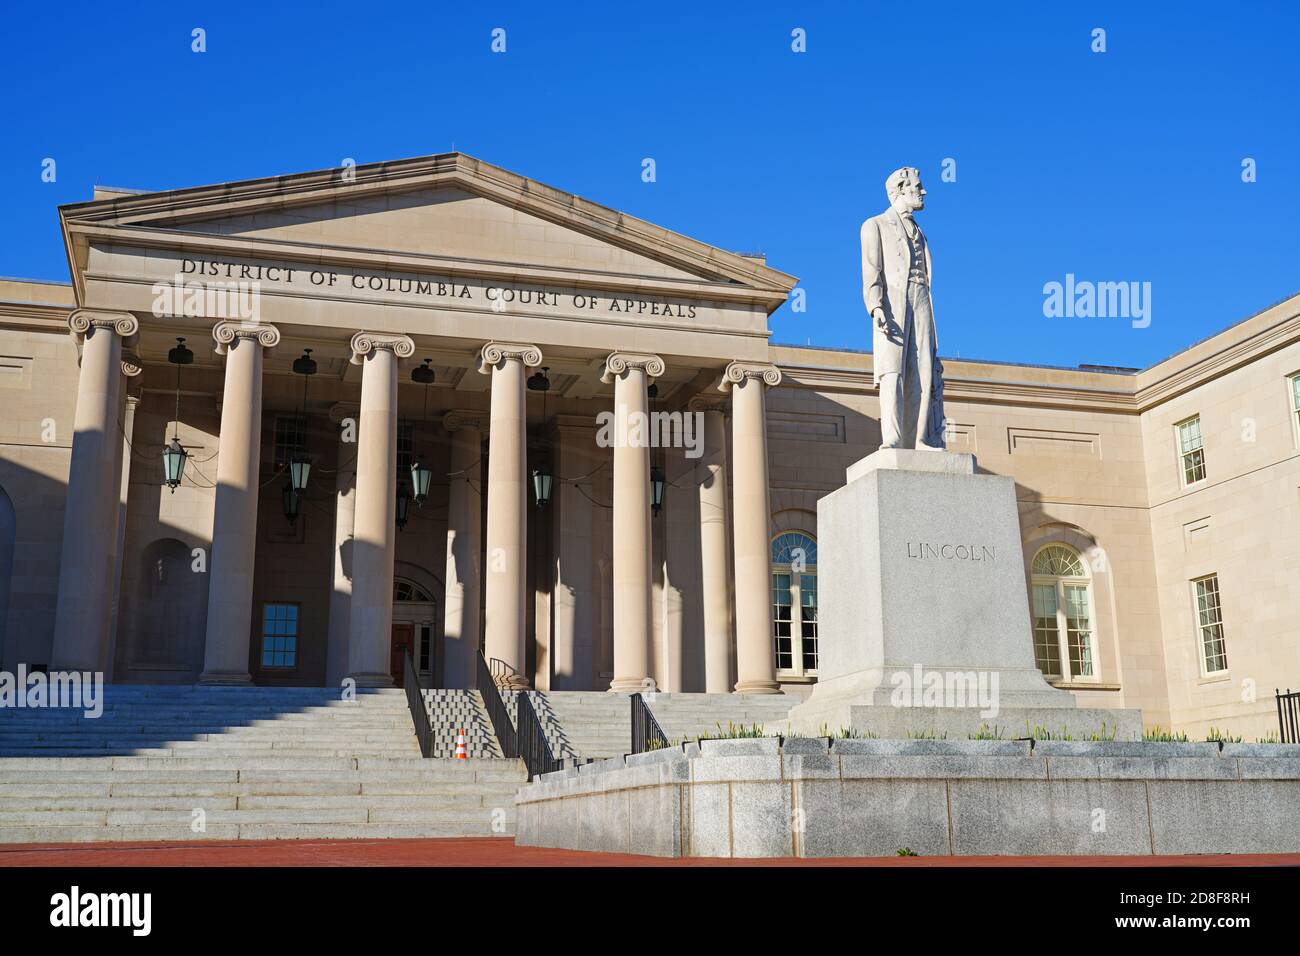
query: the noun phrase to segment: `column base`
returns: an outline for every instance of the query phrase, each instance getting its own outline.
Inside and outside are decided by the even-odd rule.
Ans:
[[[610,682],[609,693],[624,693],[628,694],[653,692],[657,689],[655,683],[651,678],[615,678]]]
[[[503,691],[528,691],[532,689],[530,682],[525,678],[519,675],[513,675],[502,681],[496,681],[498,688]]]
[[[374,688],[393,687],[395,683],[391,675],[386,673],[356,673],[347,675],[358,688]]]
[[[779,694],[783,693],[778,682],[774,681],[759,680],[757,681],[742,681],[735,684],[734,694]]]
[[[246,672],[224,671],[205,671],[198,677],[198,683],[205,685],[217,685],[250,686],[253,682],[250,674]]]

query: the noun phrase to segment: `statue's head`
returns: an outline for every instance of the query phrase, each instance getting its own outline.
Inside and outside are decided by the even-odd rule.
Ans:
[[[914,211],[923,209],[926,192],[921,183],[919,170],[912,167],[903,167],[888,175],[886,182],[886,192],[892,206],[901,210]]]

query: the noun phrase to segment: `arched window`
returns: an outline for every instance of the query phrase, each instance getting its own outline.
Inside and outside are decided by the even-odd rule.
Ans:
[[[1095,641],[1090,580],[1087,564],[1075,550],[1063,544],[1049,544],[1036,553],[1031,566],[1034,646],[1036,661],[1045,677],[1065,680],[1095,678]]]
[[[434,600],[426,590],[411,580],[404,578],[394,578],[393,600],[401,602],[415,602],[430,603]]]
[[[816,572],[817,550],[815,540],[805,532],[790,531],[777,535],[771,542],[773,629],[777,671],[784,676],[815,676],[817,665],[817,583]]]

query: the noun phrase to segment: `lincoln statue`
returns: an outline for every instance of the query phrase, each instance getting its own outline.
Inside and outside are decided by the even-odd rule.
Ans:
[[[879,389],[882,448],[944,449],[944,425],[942,367],[937,356],[931,290],[931,258],[928,244],[913,215],[924,207],[925,192],[917,168],[903,167],[890,174],[885,183],[891,208],[865,221],[861,229],[864,300],[873,321],[874,377]]]

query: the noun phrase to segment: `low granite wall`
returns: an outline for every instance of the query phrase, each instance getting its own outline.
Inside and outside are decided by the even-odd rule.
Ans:
[[[517,844],[663,856],[772,857],[892,856],[902,847],[923,855],[1195,854],[1300,852],[1300,745],[1190,743],[788,739],[713,740],[598,762],[542,776],[518,792]]]

